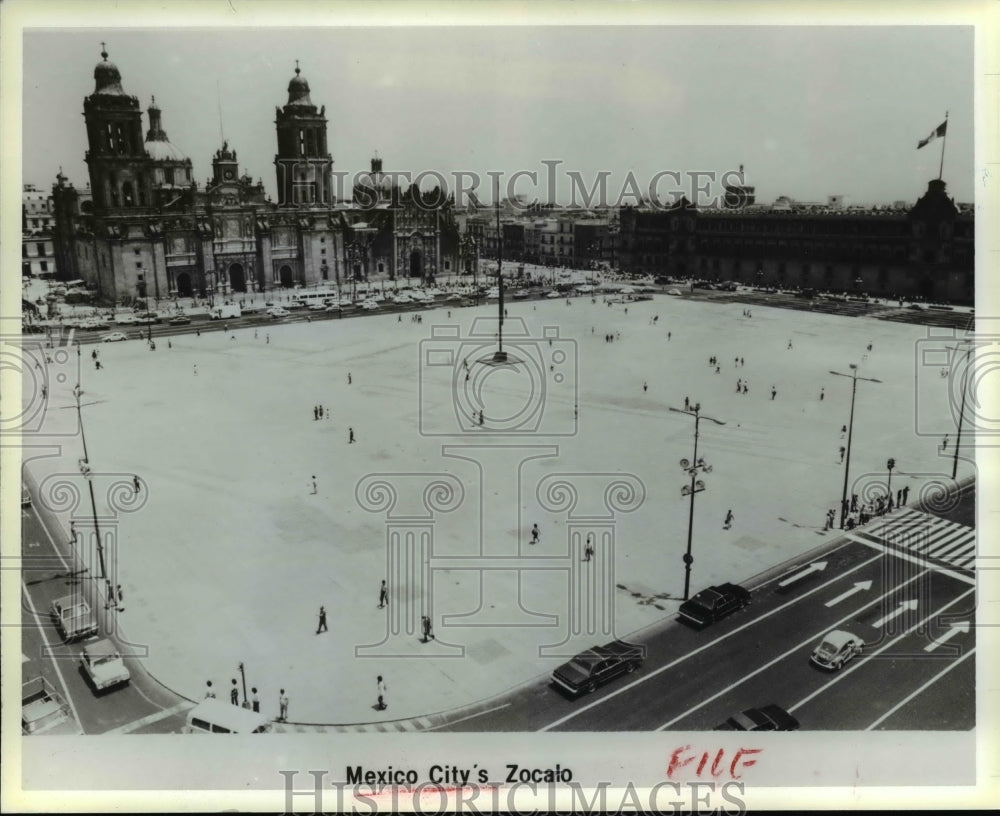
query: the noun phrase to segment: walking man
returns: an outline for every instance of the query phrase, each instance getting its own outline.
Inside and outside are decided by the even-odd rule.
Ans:
[[[421,618],[422,634],[422,642],[426,643],[431,639],[435,639],[432,631],[431,620],[429,616],[425,615]]]
[[[593,538],[592,534],[588,534],[585,545],[583,561],[589,562],[594,554]]]
[[[121,612],[124,611],[123,598],[123,592],[121,584],[117,584],[116,587],[117,607],[117,611]]]
[[[231,704],[238,706],[239,702],[239,693],[237,681],[234,677],[231,682],[230,697]]]
[[[347,378],[348,384],[349,385],[351,385],[352,381],[352,377],[351,372],[348,372]]]
[[[256,687],[252,687],[252,709],[255,713],[259,713],[260,709],[260,703],[258,695],[258,691]]]
[[[355,435],[353,429],[353,427],[349,427],[349,444],[353,444],[355,441]]]
[[[388,593],[387,584],[386,580],[382,580],[381,583],[379,597],[379,603],[378,608],[384,608],[388,603]]]
[[[643,386],[643,390],[645,393],[648,389],[648,385],[647,382],[644,381]]]
[[[734,515],[731,509],[729,509],[725,517],[724,524],[724,529],[727,530],[731,529],[732,523],[734,519]]]
[[[775,398],[777,391],[776,392],[776,388],[773,384],[772,386],[771,393],[771,400],[773,401]]]
[[[138,476],[134,474],[133,479],[134,492],[137,494],[140,492],[140,482]]]
[[[388,707],[385,699],[387,692],[387,688],[382,676],[380,674],[377,678],[377,694],[378,700],[376,708],[379,710],[384,710]]]
[[[943,439],[942,443],[941,444],[941,451],[943,452],[947,449],[949,441],[949,438],[947,434],[946,434]]]
[[[312,493],[314,496],[317,492],[317,484],[315,475],[313,475],[312,478]]]
[[[821,391],[819,396],[819,400],[823,402],[825,394],[825,389],[821,387]]]
[[[846,451],[846,449],[844,446],[840,446],[839,450],[840,454],[840,462],[838,462],[843,464]]]
[[[318,617],[318,627],[316,633],[317,634],[328,631],[327,626],[325,607],[321,606],[319,610]]]
[[[903,504],[908,504],[909,487],[908,485],[903,487]]]
[[[289,700],[286,694],[285,689],[281,688],[279,692],[279,715],[278,720],[281,722],[287,722]]]
[[[538,527],[537,523],[534,523],[531,532],[531,544],[533,545],[538,543],[540,535],[540,531]]]

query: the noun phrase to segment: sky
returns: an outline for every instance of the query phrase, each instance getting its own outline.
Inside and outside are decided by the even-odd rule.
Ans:
[[[917,199],[938,172],[941,142],[915,149],[950,113],[943,177],[956,201],[974,200],[973,30],[959,26],[801,27],[661,26],[404,27],[260,29],[153,29],[27,30],[24,35],[23,180],[48,190],[60,166],[78,188],[88,184],[83,99],[94,90],[93,72],[104,40],[127,93],[137,96],[144,114],[154,94],[170,141],[192,160],[199,185],[210,176],[212,155],[224,136],[238,153],[240,166],[276,198],[274,109],[287,103],[287,87],[298,59],[316,105],[325,107],[334,169],[351,174],[367,169],[376,149],[386,170],[441,171],[452,188],[457,170],[481,175],[480,198],[493,200],[487,172],[536,171],[537,185],[524,176],[514,190],[547,201],[549,171],[543,162],[555,162],[557,200],[569,201],[572,172],[589,188],[603,171],[610,201],[618,200],[631,172],[644,192],[657,172],[681,173],[681,186],[670,176],[661,177],[657,192],[690,191],[689,173],[735,171],[741,163],[761,202],[783,196],[818,202],[835,193],[858,205]]]

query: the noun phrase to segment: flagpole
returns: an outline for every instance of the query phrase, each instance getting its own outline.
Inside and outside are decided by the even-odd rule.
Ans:
[[[947,136],[947,129],[948,113],[946,110],[945,128],[945,132],[942,138],[942,145],[938,180],[942,180],[943,170],[943,161],[945,149],[945,145]]]

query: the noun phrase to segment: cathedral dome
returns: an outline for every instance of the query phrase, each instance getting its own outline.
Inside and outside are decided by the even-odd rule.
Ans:
[[[153,161],[185,161],[186,157],[170,142],[161,122],[161,111],[155,102],[155,97],[153,97],[148,112],[150,123],[150,127],[146,135],[144,146],[147,153]]]
[[[296,60],[295,76],[290,81],[288,87],[288,105],[292,105],[313,106],[310,97],[310,90],[308,82],[305,78],[301,76],[301,71]]]
[[[94,70],[95,88],[95,94],[124,96],[125,94],[121,86],[121,75],[116,65],[108,60],[108,54],[105,49],[101,51],[102,61],[97,64]]]

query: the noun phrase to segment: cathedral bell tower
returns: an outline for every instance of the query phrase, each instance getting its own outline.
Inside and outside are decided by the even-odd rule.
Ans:
[[[144,145],[141,112],[138,99],[125,93],[121,85],[121,76],[116,66],[108,60],[108,54],[102,45],[102,61],[94,68],[95,92],[84,99],[84,111],[89,147],[85,157],[89,171],[95,213],[127,214],[129,210],[147,208],[152,199],[150,161]]]
[[[276,108],[276,121],[278,149],[275,160],[279,206],[329,206],[332,202],[332,158],[327,149],[325,106],[319,109],[311,102],[309,86],[296,63],[295,75],[288,84],[288,101],[283,109]]]

